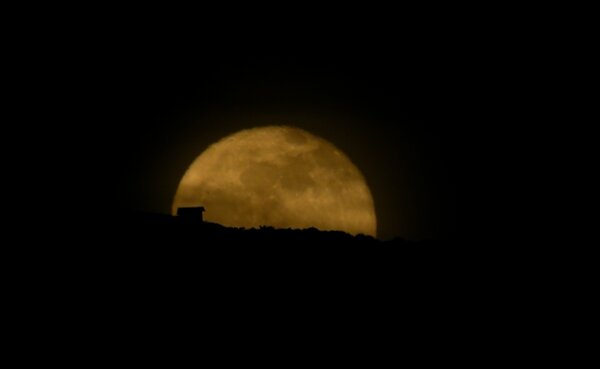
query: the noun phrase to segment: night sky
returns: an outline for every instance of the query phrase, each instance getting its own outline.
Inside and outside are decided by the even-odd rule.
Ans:
[[[84,53],[81,73],[78,117],[81,124],[74,130],[80,139],[71,152],[81,161],[79,181],[85,181],[95,191],[96,211],[107,215],[135,211],[169,213],[178,182],[191,162],[209,145],[229,134],[251,127],[282,124],[302,128],[331,142],[343,151],[363,173],[374,198],[380,239],[399,237],[410,239],[452,239],[460,233],[459,188],[463,183],[461,163],[466,153],[465,145],[473,126],[477,92],[473,86],[477,82],[476,53],[461,46],[453,39],[440,34],[433,38],[424,36],[358,40],[338,37],[255,40],[251,38],[234,41],[189,36],[184,40],[131,36],[105,43]]]

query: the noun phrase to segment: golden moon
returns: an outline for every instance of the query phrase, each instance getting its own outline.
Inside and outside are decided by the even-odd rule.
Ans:
[[[269,126],[244,130],[224,138],[206,149],[189,167],[180,182],[173,202],[172,211],[175,216],[178,207],[205,206],[204,220],[232,227],[254,228],[261,226],[271,226],[277,228],[307,228],[314,227],[321,230],[340,230],[354,235],[361,234],[376,236],[376,217],[372,196],[363,176],[354,164],[343,153],[330,143],[301,129],[284,126]]]

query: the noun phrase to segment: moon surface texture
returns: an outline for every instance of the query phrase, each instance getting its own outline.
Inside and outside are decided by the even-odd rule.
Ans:
[[[269,126],[244,130],[226,137],[208,147],[190,166],[180,181],[172,207],[174,216],[179,207],[205,206],[204,220],[232,227],[256,228],[262,226],[299,229],[314,227],[321,230],[340,230],[354,235],[361,234],[376,236],[376,217],[372,196],[363,176],[353,163],[343,153],[330,143],[301,129],[285,126]]]

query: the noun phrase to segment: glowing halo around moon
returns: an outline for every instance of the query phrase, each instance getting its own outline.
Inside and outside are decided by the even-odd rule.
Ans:
[[[352,234],[363,234],[376,236],[376,217],[372,196],[363,176],[353,163],[343,153],[330,143],[301,129],[285,126],[269,126],[244,130],[226,137],[207,148],[189,167],[179,183],[172,207],[173,215],[179,207],[205,206],[204,220],[228,226],[251,228],[270,226],[277,228],[307,228],[314,227],[321,230],[340,230]]]

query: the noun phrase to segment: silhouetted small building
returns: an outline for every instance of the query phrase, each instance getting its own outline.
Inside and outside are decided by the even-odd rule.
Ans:
[[[203,213],[206,209],[203,207],[180,207],[177,211],[177,216],[186,219],[186,220],[203,221]]]

